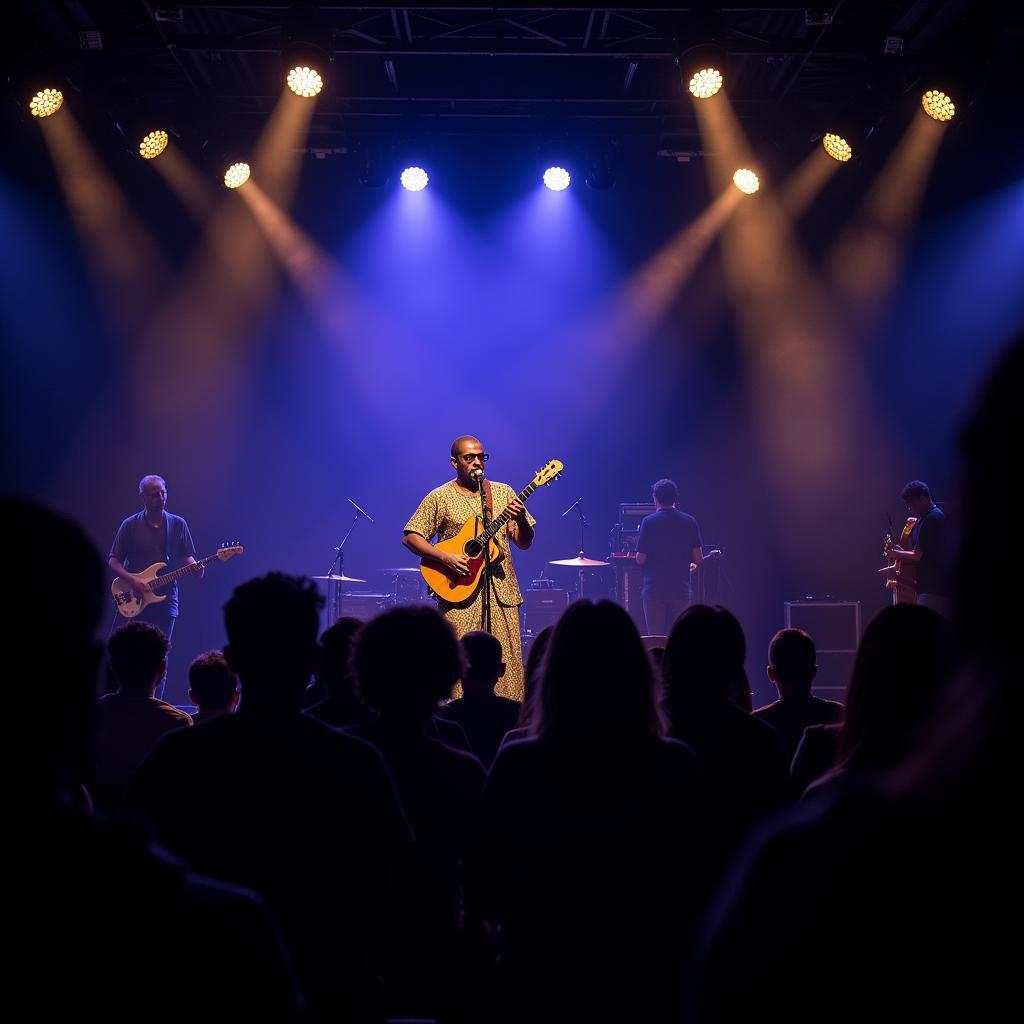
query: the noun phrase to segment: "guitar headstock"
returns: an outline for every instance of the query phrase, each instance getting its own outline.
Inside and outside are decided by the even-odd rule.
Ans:
[[[533,483],[535,487],[549,484],[560,476],[564,470],[564,464],[557,460],[551,460],[534,476]]]
[[[222,544],[217,550],[216,555],[220,560],[225,561],[244,552],[244,547],[240,545],[236,542]]]

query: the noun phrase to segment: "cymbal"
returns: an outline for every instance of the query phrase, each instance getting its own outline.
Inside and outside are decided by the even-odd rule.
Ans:
[[[382,568],[375,571],[382,573],[390,574],[401,573],[416,573],[420,572],[419,567],[412,567],[405,566],[401,567]]]
[[[581,568],[607,566],[609,562],[595,560],[583,557],[577,557],[572,559],[554,560],[549,561],[549,564],[563,566]]]
[[[310,576],[311,579],[332,581],[337,582],[356,582],[363,583],[367,582],[366,580],[350,577],[343,575],[331,574],[333,575],[320,575]]]

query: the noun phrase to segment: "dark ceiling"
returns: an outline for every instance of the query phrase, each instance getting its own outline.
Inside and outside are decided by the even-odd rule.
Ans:
[[[908,3],[842,0],[822,9],[751,2],[742,6],[701,3],[678,7],[515,7],[184,2],[171,4],[140,0],[40,0],[21,4],[19,28],[5,33],[15,62],[42,51],[55,58],[78,90],[132,98],[141,108],[164,117],[182,136],[230,129],[250,137],[258,133],[282,88],[281,51],[290,38],[317,38],[334,58],[313,121],[309,146],[329,147],[370,135],[452,135],[478,133],[605,135],[684,147],[697,137],[691,102],[675,60],[696,45],[713,41],[727,52],[728,93],[741,118],[767,125],[782,118],[810,132],[843,107],[868,105],[875,117],[967,35],[987,41],[992,53],[1020,27],[983,25],[966,0],[918,0]]]

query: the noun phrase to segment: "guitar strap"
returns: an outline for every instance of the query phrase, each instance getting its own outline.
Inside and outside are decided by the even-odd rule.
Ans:
[[[483,482],[486,516],[485,526],[493,519],[493,509],[491,485],[489,480],[484,479]]]

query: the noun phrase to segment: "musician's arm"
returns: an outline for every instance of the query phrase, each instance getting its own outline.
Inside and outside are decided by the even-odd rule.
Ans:
[[[468,565],[468,561],[465,556],[450,554],[434,547],[422,536],[414,531],[406,531],[402,540],[404,546],[420,558],[429,558],[439,562],[459,575],[464,574]]]
[[[508,533],[514,543],[522,550],[528,549],[532,544],[535,537],[535,531],[524,506],[517,497],[513,497],[508,503],[507,508],[512,512],[512,516],[509,520],[507,526]]]
[[[141,583],[129,572],[125,568],[119,559],[112,555],[108,558],[108,565],[118,578],[122,579],[129,587],[136,596],[141,596],[142,593],[149,589],[148,584]]]
[[[917,562],[921,560],[922,554],[920,550],[911,550],[903,549],[897,546],[893,546],[888,550],[889,556],[900,561]]]
[[[430,557],[435,558],[440,555],[429,542],[419,534],[411,531],[406,531],[402,539],[402,543],[406,548],[419,557]]]

